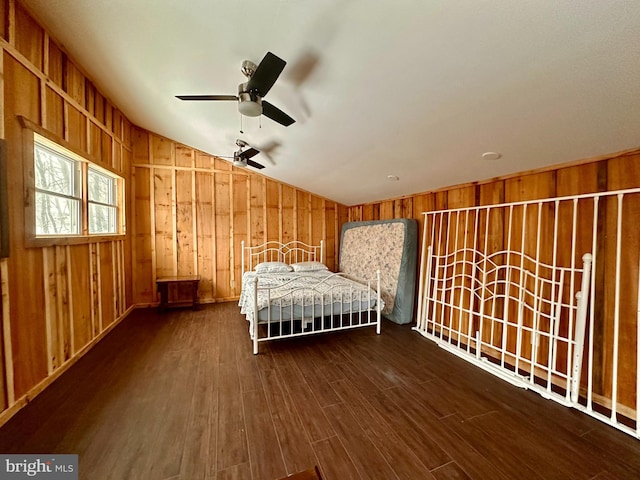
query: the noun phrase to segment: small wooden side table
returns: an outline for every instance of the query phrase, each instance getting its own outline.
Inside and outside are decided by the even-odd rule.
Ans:
[[[160,295],[160,309],[163,310],[169,307],[180,306],[190,306],[195,309],[198,304],[198,289],[200,278],[197,274],[193,276],[185,276],[161,277],[156,279],[157,288]],[[169,287],[172,285],[179,285],[181,284],[187,284],[191,285],[192,297],[191,301],[181,301],[169,302],[168,296],[169,292]]]

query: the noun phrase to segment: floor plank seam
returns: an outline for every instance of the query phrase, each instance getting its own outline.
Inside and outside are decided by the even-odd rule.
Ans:
[[[455,464],[457,463],[454,460],[450,460],[450,461],[444,464],[438,466],[428,470],[431,473],[437,472],[436,471],[448,466],[448,465]]]
[[[487,416],[494,414],[498,414],[501,413],[497,410],[493,410],[491,411],[490,411],[465,418],[461,417],[464,421],[468,421]]]
[[[258,368],[258,374],[260,379],[260,383],[265,397],[266,408],[270,409],[269,410],[269,416],[270,420],[278,441],[278,445],[283,465],[287,474],[291,474],[296,472],[290,472],[288,468],[284,453],[282,447],[282,439],[281,439],[275,424],[273,413],[270,406],[268,405],[268,401],[266,401],[266,393],[264,381],[262,373]]]

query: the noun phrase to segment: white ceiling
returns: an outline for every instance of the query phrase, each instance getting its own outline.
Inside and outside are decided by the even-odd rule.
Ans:
[[[438,0],[22,0],[86,72],[102,92],[121,109],[132,122],[144,128],[215,155],[231,155],[238,137],[258,147],[279,143],[269,158],[262,153],[253,159],[266,165],[263,174],[348,205],[389,198],[634,148],[640,146],[640,1],[636,0]],[[244,58],[258,63],[268,50],[289,62],[266,99],[298,120],[288,129],[267,119],[243,117],[244,135],[239,134],[240,119],[235,102],[181,102],[175,94],[236,94],[237,85],[245,80],[239,69]],[[502,153],[501,160],[482,160],[481,155],[488,150]],[[387,175],[398,175],[400,181],[389,181]]]

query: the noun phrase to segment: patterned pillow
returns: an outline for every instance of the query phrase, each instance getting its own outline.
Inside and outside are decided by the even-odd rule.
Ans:
[[[310,261],[306,262],[300,262],[292,264],[291,266],[294,272],[308,272],[317,271],[328,270],[327,266],[320,262]]]
[[[262,262],[255,266],[255,273],[277,273],[290,272],[292,271],[292,267],[282,262],[270,261],[272,262]]]

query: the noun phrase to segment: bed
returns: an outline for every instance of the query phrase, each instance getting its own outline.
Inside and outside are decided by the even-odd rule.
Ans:
[[[323,262],[323,244],[311,246],[301,242],[291,242],[284,244],[277,242],[268,242],[262,245],[246,247],[242,241],[242,286],[239,305],[249,324],[249,331],[253,344],[254,355],[258,353],[259,343],[279,338],[286,338],[370,326],[376,326],[376,332],[380,334],[381,314],[384,303],[380,296],[380,279],[379,274],[376,282],[361,282],[352,276],[342,273],[332,273]]]

